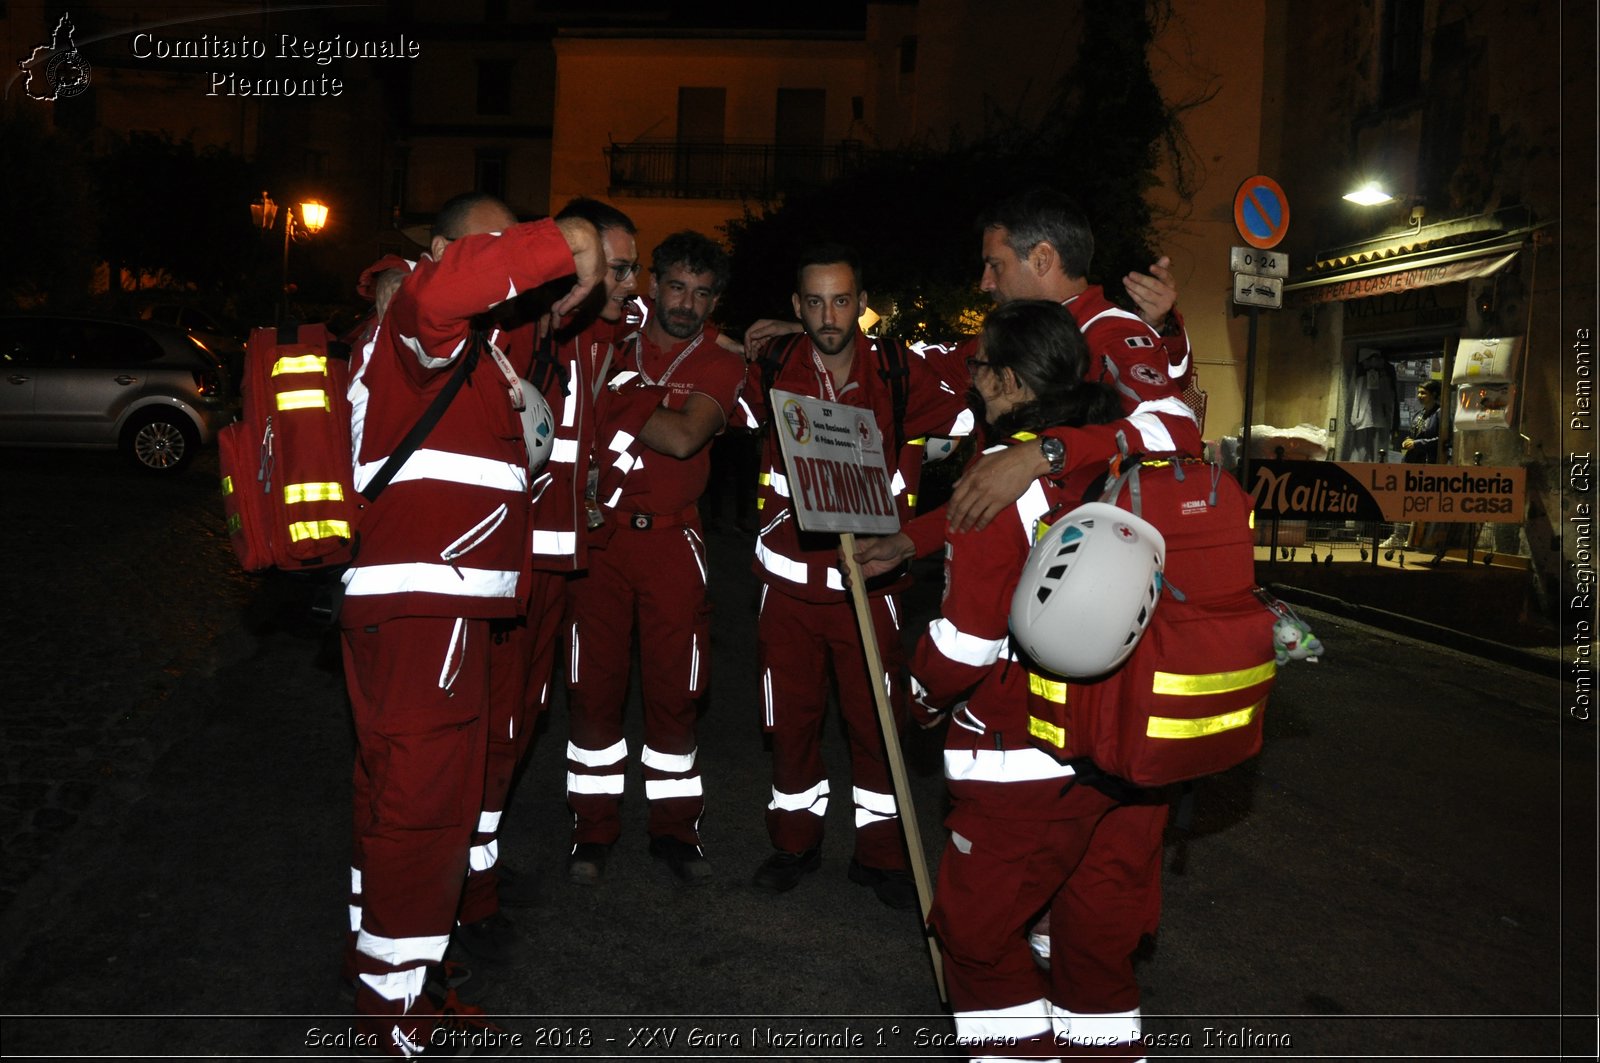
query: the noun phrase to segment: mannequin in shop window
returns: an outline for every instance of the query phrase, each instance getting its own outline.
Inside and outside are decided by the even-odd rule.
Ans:
[[[1355,363],[1352,371],[1348,447],[1348,461],[1378,461],[1380,451],[1387,447],[1397,423],[1399,406],[1397,374],[1392,364],[1378,352],[1369,352]]]

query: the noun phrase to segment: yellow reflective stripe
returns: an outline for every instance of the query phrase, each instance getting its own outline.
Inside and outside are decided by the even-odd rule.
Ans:
[[[1029,735],[1045,741],[1058,748],[1064,748],[1066,733],[1065,729],[1049,721],[1030,716],[1028,726]]]
[[[1068,685],[1062,681],[1049,679],[1036,673],[1029,673],[1029,687],[1030,693],[1040,696],[1049,701],[1060,704],[1066,704]]]
[[[279,358],[274,364],[271,374],[273,376],[290,373],[315,373],[326,375],[326,357],[321,355],[300,355]]]
[[[1152,691],[1157,694],[1191,696],[1220,693],[1247,688],[1272,678],[1276,670],[1276,660],[1270,660],[1263,664],[1247,669],[1206,674],[1190,675],[1158,671],[1153,674]]]
[[[284,499],[286,504],[317,501],[343,501],[344,495],[341,482],[306,482],[308,483],[289,484],[284,487]]]
[[[351,535],[349,524],[344,521],[326,520],[328,521],[311,521],[291,523],[288,527],[291,542],[298,542],[305,539],[326,538],[337,538],[350,539]]]
[[[759,475],[758,482],[760,486],[769,486],[772,482],[772,476],[770,472],[763,472]]]
[[[231,475],[224,475],[221,480],[222,494],[226,496],[232,494],[234,490],[233,482]]]
[[[320,389],[283,392],[277,396],[277,409],[281,411],[316,408],[331,410],[331,404],[327,391]]]
[[[906,445],[911,446],[922,446],[926,445],[927,440],[926,436],[914,439],[908,440]]]
[[[1246,708],[1215,716],[1196,719],[1180,719],[1154,716],[1148,717],[1147,737],[1162,739],[1187,739],[1203,737],[1246,726],[1252,721],[1263,702]]]
[[[237,513],[228,515],[226,523],[228,532],[231,535],[236,533],[242,528],[242,515]]]
[[[765,497],[757,497],[756,503],[758,511],[764,509]]]
[[[906,499],[908,507],[915,509],[917,501],[917,496],[913,493],[908,493]]]
[[[1039,438],[1035,433],[1024,431],[1019,431],[1011,435],[1010,438],[1020,442],[1026,442]]]

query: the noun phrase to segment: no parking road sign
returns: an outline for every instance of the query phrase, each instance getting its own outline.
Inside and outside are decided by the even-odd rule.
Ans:
[[[1264,249],[1275,247],[1286,235],[1290,217],[1289,203],[1281,187],[1271,178],[1258,174],[1243,181],[1236,194],[1234,205],[1234,218],[1237,230],[1244,241],[1253,247]]]

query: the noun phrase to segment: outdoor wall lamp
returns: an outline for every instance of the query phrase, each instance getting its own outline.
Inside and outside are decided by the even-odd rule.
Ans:
[[[1396,197],[1387,191],[1379,181],[1373,180],[1367,182],[1353,191],[1346,193],[1342,198],[1347,201],[1362,206],[1376,206],[1386,204],[1394,201]]]

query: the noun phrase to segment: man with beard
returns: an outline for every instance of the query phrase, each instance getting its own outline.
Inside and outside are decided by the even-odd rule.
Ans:
[[[568,801],[574,813],[573,847],[567,865],[571,882],[596,884],[618,837],[627,755],[621,720],[630,677],[630,651],[636,624],[639,631],[645,732],[641,760],[649,809],[649,850],[683,885],[703,885],[712,874],[700,844],[699,823],[704,805],[695,731],[699,699],[707,687],[709,634],[705,549],[697,503],[707,483],[710,440],[726,426],[744,381],[744,361],[717,342],[717,329],[706,323],[729,279],[729,257],[720,246],[700,233],[685,231],[668,236],[652,254],[651,311],[646,326],[617,349],[616,368],[622,371],[606,396],[597,443],[607,450],[599,459],[617,484],[602,480],[595,499],[596,533],[590,545],[588,573],[571,584],[568,602],[571,730],[568,748]],[[661,404],[637,431],[611,421],[614,411],[637,402],[641,388]]]
[[[821,736],[828,699],[830,662],[850,743],[856,835],[848,878],[873,889],[880,902],[899,909],[915,908],[917,897],[907,863],[875,700],[874,683],[888,690],[899,724],[906,718],[897,596],[910,582],[905,570],[890,572],[868,584],[870,610],[883,660],[884,674],[870,675],[852,605],[838,567],[838,535],[804,533],[798,528],[776,433],[767,431],[758,504],[761,522],[754,567],[764,584],[758,622],[765,729],[772,739],[773,785],[766,820],[775,851],[755,873],[754,886],[772,892],[787,892],[818,865],[830,785],[821,755]],[[963,397],[942,383],[917,355],[860,334],[857,321],[866,302],[857,255],[846,247],[818,246],[801,257],[792,306],[805,331],[752,365],[742,406],[751,429],[770,421],[768,387],[872,410],[882,439],[914,442],[885,450],[901,521],[913,511],[924,435],[964,435],[973,422]]]

